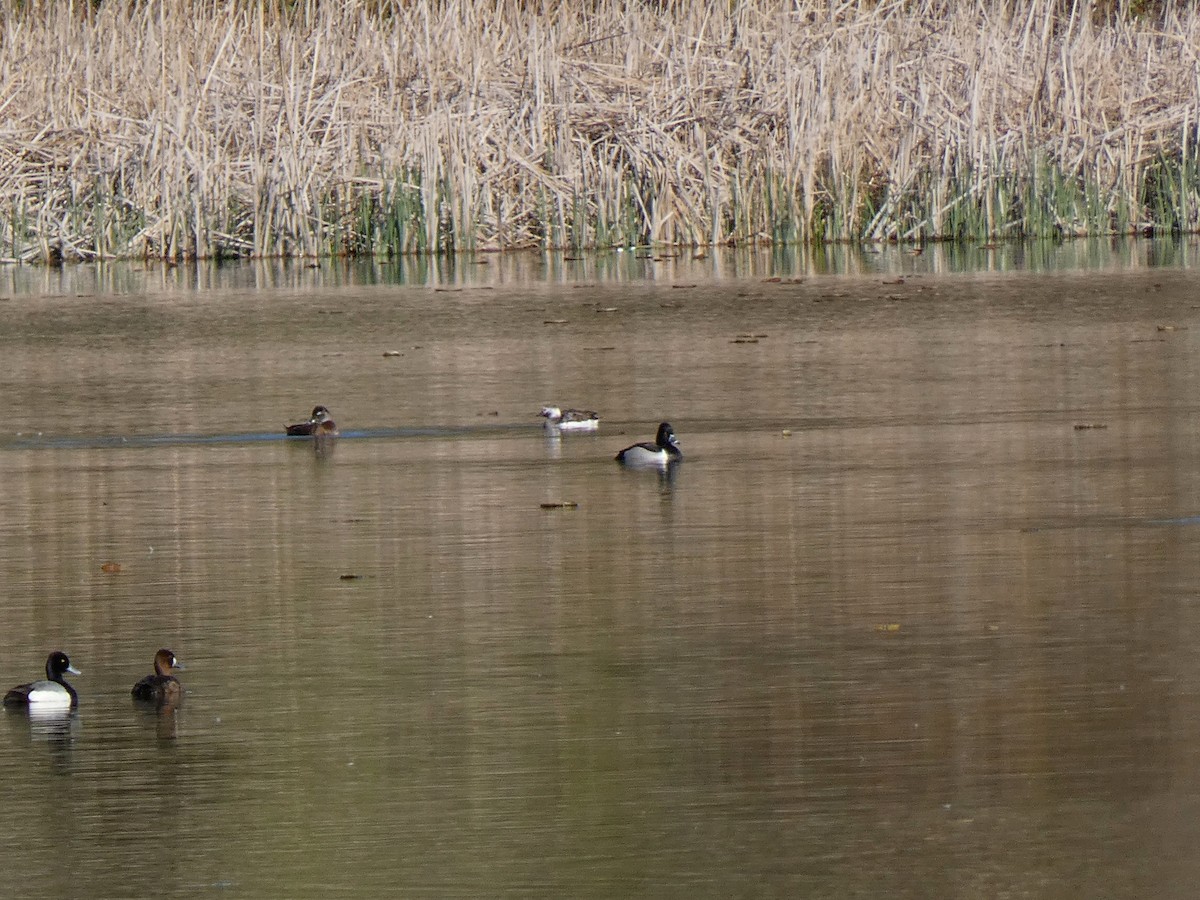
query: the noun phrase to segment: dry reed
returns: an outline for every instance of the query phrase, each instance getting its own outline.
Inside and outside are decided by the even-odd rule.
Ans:
[[[1151,15],[1056,0],[840,0],[653,2],[649,0],[295,0],[288,2],[6,0],[0,8],[0,257],[11,259],[390,253],[526,247],[832,240],[917,240],[1197,229],[1200,206],[1196,132],[1200,95],[1200,17],[1194,4],[1160,4]]]

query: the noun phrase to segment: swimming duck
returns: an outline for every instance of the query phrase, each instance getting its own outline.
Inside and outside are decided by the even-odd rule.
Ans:
[[[599,425],[599,418],[597,413],[592,411],[571,409],[563,410],[556,406],[547,406],[542,408],[540,415],[546,419],[545,428],[566,431],[573,431],[596,430]]]
[[[626,465],[637,466],[655,465],[664,466],[682,459],[681,448],[669,422],[663,422],[659,425],[654,443],[644,442],[633,445],[622,450],[615,456],[616,460]]]
[[[182,685],[173,674],[173,670],[186,668],[178,660],[170,649],[163,648],[157,651],[154,660],[155,673],[144,677],[135,684],[131,693],[136,700],[164,705],[177,702],[182,694]]]
[[[46,680],[40,680],[14,687],[3,697],[3,705],[12,708],[25,708],[41,710],[58,709],[67,710],[77,706],[78,700],[76,691],[64,679],[65,672],[80,676],[81,672],[72,666],[66,654],[60,651],[54,651],[49,656],[46,663]]]
[[[326,422],[336,433],[336,427],[326,407],[319,405],[313,409],[310,419],[305,422],[289,425],[285,428],[287,436],[307,436],[315,434],[319,426],[324,426]]]

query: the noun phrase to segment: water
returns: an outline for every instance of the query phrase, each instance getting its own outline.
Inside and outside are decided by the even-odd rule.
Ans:
[[[913,897],[1191,897],[1198,873],[1200,669],[1197,307],[1192,276],[1184,269],[825,276],[790,285],[732,272],[554,282],[530,277],[440,291],[429,284],[11,291],[0,300],[0,391],[6,400],[0,509],[0,674],[12,685],[38,676],[49,650],[62,646],[81,670],[79,714],[61,723],[0,715],[1,895],[29,897],[694,896]],[[186,661],[184,705],[162,716],[133,706],[128,691],[163,645]],[[612,455],[672,421],[688,458],[669,475],[620,469]],[[344,434],[329,454],[278,435],[320,402],[330,407]],[[547,439],[536,413],[547,402],[600,409],[600,433]]]

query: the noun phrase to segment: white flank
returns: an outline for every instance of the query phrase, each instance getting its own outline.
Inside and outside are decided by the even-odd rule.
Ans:
[[[70,694],[62,687],[53,683],[39,683],[31,689],[28,695],[28,705],[45,709],[62,708],[69,708],[71,704]]]
[[[596,418],[586,420],[565,420],[557,423],[551,422],[547,423],[552,427],[565,431],[572,431],[595,430],[599,428],[599,422]]]
[[[666,466],[672,458],[663,450],[652,450],[637,445],[627,449],[622,462],[627,465],[640,466]]]

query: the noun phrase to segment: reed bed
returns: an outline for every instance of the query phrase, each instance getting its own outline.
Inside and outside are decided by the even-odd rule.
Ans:
[[[1064,0],[791,0],[586,0],[290,0],[286,2],[4,0],[0,5],[0,258],[20,261],[130,257],[310,256],[479,250],[814,241],[917,241],[1197,230],[1200,219],[1198,144],[1200,17],[1194,4],[1096,6]]]

